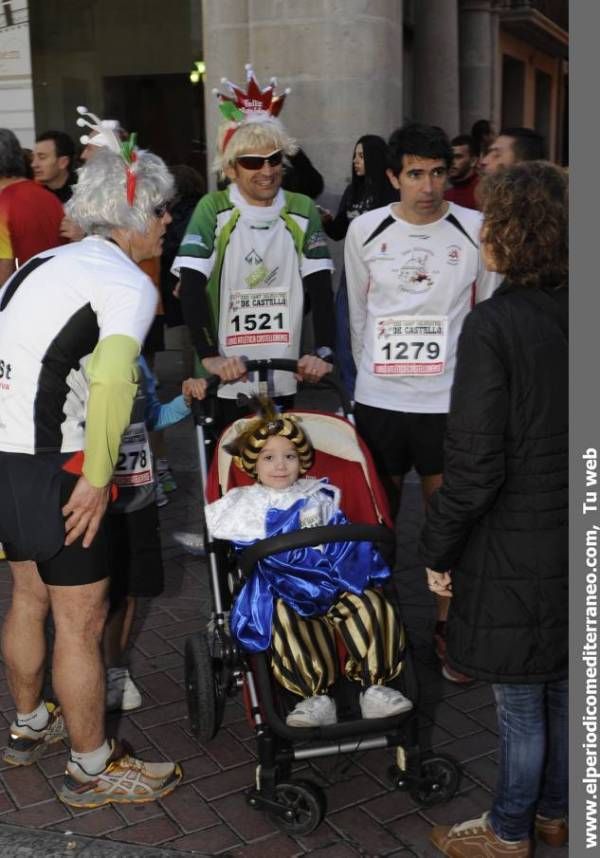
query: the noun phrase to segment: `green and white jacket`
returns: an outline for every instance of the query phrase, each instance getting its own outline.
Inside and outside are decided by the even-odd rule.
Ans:
[[[319,215],[313,202],[306,196],[279,190],[272,207],[252,206],[245,202],[233,183],[226,190],[207,194],[199,202],[189,223],[172,268],[173,273],[178,277],[182,268],[195,269],[206,277],[211,315],[211,325],[216,334],[220,354],[227,356],[244,356],[250,359],[269,357],[295,359],[299,357],[304,301],[303,278],[317,271],[333,269]],[[292,375],[275,373],[274,383],[276,395],[289,395],[295,393],[295,382]],[[226,398],[235,398],[239,390],[249,394],[251,390],[247,383],[225,385],[219,393]]]

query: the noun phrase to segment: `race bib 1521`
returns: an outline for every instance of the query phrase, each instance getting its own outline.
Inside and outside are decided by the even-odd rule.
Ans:
[[[228,311],[225,346],[265,345],[277,343],[289,344],[290,340],[288,295],[287,291],[279,292],[258,292],[253,290],[232,293]]]

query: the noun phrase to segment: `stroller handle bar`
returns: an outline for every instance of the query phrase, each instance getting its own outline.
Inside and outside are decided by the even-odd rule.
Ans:
[[[293,373],[298,373],[298,364],[296,360],[272,358],[245,361],[247,372],[258,372],[260,381],[266,381],[269,371],[275,370]],[[345,416],[348,417],[352,412],[352,404],[343,385],[337,376],[331,373],[324,376],[315,387],[333,389],[336,393]],[[196,424],[204,423],[206,415],[204,400],[193,400],[191,405],[193,417]],[[207,378],[207,397],[215,395],[221,381],[218,375],[212,375]]]
[[[361,541],[395,544],[395,535],[387,526],[355,523],[357,524],[319,526],[276,536],[261,540],[243,551],[239,556],[239,569],[244,577],[248,577],[256,563],[268,556],[293,549],[319,545],[324,543],[344,541],[356,542]]]

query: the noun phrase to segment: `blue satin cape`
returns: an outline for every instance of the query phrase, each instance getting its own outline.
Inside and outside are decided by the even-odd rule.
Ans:
[[[270,647],[274,601],[280,598],[303,618],[324,615],[345,591],[360,595],[370,585],[379,583],[389,577],[390,572],[379,553],[370,542],[336,542],[317,547],[298,548],[276,554],[259,561],[237,597],[231,612],[230,625],[233,635],[246,650],[253,652],[264,651]],[[269,537],[301,530],[300,513],[307,499],[300,499],[287,510],[269,509],[266,515],[266,536]],[[327,525],[340,525],[348,522],[342,511],[338,511],[328,520]],[[254,542],[234,543],[236,549],[243,550]]]

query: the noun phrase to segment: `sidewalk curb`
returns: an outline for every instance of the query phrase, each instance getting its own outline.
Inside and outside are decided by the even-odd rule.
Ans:
[[[84,858],[173,858],[173,856],[196,855],[202,858],[209,853],[191,852],[148,846],[141,846],[121,841],[111,841],[104,838],[94,838],[78,835],[23,827],[0,823],[0,856],[6,858]]]

